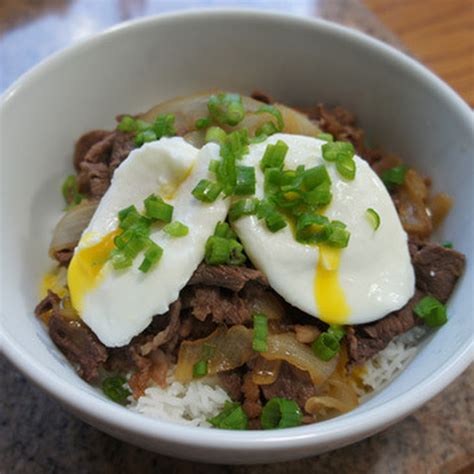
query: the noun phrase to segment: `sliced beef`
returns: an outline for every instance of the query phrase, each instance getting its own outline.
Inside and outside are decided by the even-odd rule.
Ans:
[[[202,263],[196,270],[187,285],[198,285],[215,286],[228,289],[237,292],[243,289],[246,284],[250,282],[254,282],[264,286],[268,286],[268,281],[261,271],[245,267],[222,265],[213,266]]]
[[[272,97],[268,94],[264,92],[259,90],[256,90],[252,92],[251,97],[252,98],[258,101],[264,102],[264,103],[268,104],[272,104],[274,101]]]
[[[251,320],[251,312],[245,302],[237,293],[228,291],[217,287],[196,285],[187,289],[183,294],[183,304],[185,308],[189,308],[193,316],[200,321],[204,321],[210,315],[214,322],[223,322],[229,325],[244,324]]]
[[[275,397],[280,397],[296,401],[303,410],[305,404],[308,399],[316,394],[316,389],[308,373],[297,368],[283,361],[277,380],[273,383],[268,385],[262,385],[261,388],[265,399],[269,400]]]
[[[425,242],[421,243],[412,241],[410,244],[410,250],[412,258],[412,262],[415,269],[416,279],[416,284],[419,289],[433,296],[443,303],[446,303],[454,289],[457,281],[464,271],[465,265],[465,256],[461,253],[455,250],[446,248],[438,244],[430,242]]]
[[[111,173],[126,159],[131,151],[135,148],[134,137],[134,133],[128,133],[116,132],[111,152],[110,159],[110,164],[109,164]]]
[[[58,295],[50,290],[48,290],[47,295],[39,302],[34,311],[35,315],[40,318],[42,318],[46,315],[51,312],[58,312],[59,310],[61,300]]]
[[[99,367],[107,360],[108,352],[105,346],[100,342],[92,331],[80,320],[73,320],[64,318],[60,313],[55,311],[49,319],[48,326],[50,337],[71,363],[75,365],[80,376],[90,383],[97,378]]]
[[[222,372],[218,374],[219,381],[219,385],[224,389],[232,400],[238,402],[242,399],[242,375],[236,370],[232,370],[230,371]]]
[[[349,365],[360,365],[385,348],[393,338],[406,332],[422,321],[413,313],[413,309],[417,303],[425,294],[417,290],[415,294],[401,310],[392,313],[378,321],[371,323],[354,326],[349,326],[346,337],[348,344]]]
[[[100,142],[113,133],[109,131],[95,129],[97,130],[92,130],[82,135],[77,141],[75,145],[73,161],[76,170],[80,170],[80,164],[84,159],[87,153],[91,148],[94,145],[99,142]]]

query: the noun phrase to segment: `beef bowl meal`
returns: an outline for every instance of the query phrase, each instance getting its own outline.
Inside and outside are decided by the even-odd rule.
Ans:
[[[472,115],[450,90],[419,65],[375,41],[334,25],[270,14],[227,11],[179,14],[128,24],[62,53],[31,73],[4,95],[2,106],[2,206],[8,213],[2,239],[4,314],[2,318],[2,342],[6,355],[25,373],[82,418],[105,431],[150,449],[203,461],[247,463],[283,460],[314,454],[363,438],[393,423],[437,393],[467,365],[472,355],[469,290],[471,251],[469,210],[472,161],[464,152],[473,142]],[[269,58],[266,71],[258,69],[258,58],[283,23],[287,28],[275,47],[282,55]],[[187,38],[190,50],[170,49],[160,38]],[[346,47],[349,41],[366,66],[356,66]],[[244,43],[233,50],[226,40],[232,30]],[[192,53],[211,48],[212,57],[198,58]],[[254,59],[245,53],[254,42],[259,44]],[[288,34],[295,46],[291,52],[283,47]],[[326,53],[339,61],[327,63]],[[108,68],[93,68],[106,60]],[[117,54],[114,44],[126,45]],[[152,44],[164,44],[157,53]],[[308,53],[308,40],[316,47]],[[25,140],[22,130],[32,130]]]

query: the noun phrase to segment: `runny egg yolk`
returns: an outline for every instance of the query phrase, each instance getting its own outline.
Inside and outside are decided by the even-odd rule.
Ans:
[[[73,307],[80,313],[82,312],[83,301],[86,294],[97,285],[102,277],[102,270],[108,259],[110,253],[114,247],[114,238],[120,231],[116,230],[104,236],[104,238],[96,244],[88,247],[78,249],[74,255],[69,266],[67,279]]]
[[[316,301],[319,311],[320,319],[329,324],[345,324],[350,313],[350,309],[346,301],[344,293],[339,283],[338,271],[341,257],[341,249],[321,245],[319,248],[319,256],[314,284],[314,289]]]
[[[40,300],[46,297],[48,293],[48,290],[50,290],[57,294],[61,298],[63,298],[67,292],[65,285],[64,275],[60,268],[59,270],[55,269],[44,274],[41,282],[40,289]]]

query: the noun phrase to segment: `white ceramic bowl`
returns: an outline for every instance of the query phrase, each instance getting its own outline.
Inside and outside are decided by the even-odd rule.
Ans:
[[[2,97],[0,108],[1,204],[1,345],[7,357],[32,380],[79,417],[107,433],[146,448],[175,456],[209,462],[242,463],[272,462],[318,454],[370,436],[407,415],[443,389],[466,367],[472,358],[473,270],[473,163],[474,137],[471,111],[453,91],[418,63],[381,43],[359,33],[329,23],[262,12],[260,11],[193,11],[141,20],[118,26],[51,57],[16,82]],[[75,138],[90,128],[114,127],[114,118],[117,113],[141,111],[164,99],[213,87],[248,92],[259,87],[287,104],[308,104],[319,101],[346,106],[357,113],[371,141],[400,154],[405,160],[432,177],[436,188],[450,193],[457,202],[438,237],[452,240],[468,257],[468,268],[449,304],[450,322],[430,338],[410,366],[382,392],[349,414],[330,421],[292,429],[266,432],[235,432],[192,428],[145,418],[106,400],[101,394],[78,377],[31,313],[38,299],[38,283],[48,264],[47,250],[51,232],[63,205],[59,190],[63,179],[71,170],[71,152]]]

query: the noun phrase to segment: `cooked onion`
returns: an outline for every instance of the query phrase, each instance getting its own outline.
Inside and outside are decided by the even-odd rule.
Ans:
[[[453,205],[453,199],[448,195],[444,193],[438,193],[432,197],[429,203],[429,207],[431,214],[432,223],[434,228],[436,228],[441,225],[444,220],[447,216],[450,210]]]
[[[203,144],[203,134],[190,134],[195,130],[195,123],[197,119],[208,116],[208,110],[207,105],[209,98],[212,94],[219,93],[219,91],[201,93],[170,100],[159,104],[139,116],[143,120],[151,122],[160,114],[173,114],[175,118],[175,127],[178,135],[183,135],[193,144]],[[285,124],[283,132],[311,136],[318,136],[321,130],[305,115],[293,109],[280,104],[274,104],[282,113]],[[264,103],[247,96],[241,96],[246,113],[245,117],[236,127],[222,126],[226,131],[244,128],[248,129],[250,134],[254,135],[256,130],[266,122],[271,121],[276,122],[275,117],[267,113],[255,113]]]
[[[344,413],[349,411],[353,409],[341,401],[333,397],[327,396],[319,396],[315,397],[312,397],[307,400],[305,404],[305,411],[313,415],[321,414],[321,408],[334,409],[339,412]],[[324,411],[323,416],[326,415],[326,411]]]
[[[220,327],[214,331],[211,335],[205,338],[193,341],[183,341],[180,347],[175,374],[176,379],[181,382],[188,382],[192,380],[193,376],[193,367],[202,357],[204,344],[215,348],[214,352],[208,362],[208,375],[212,375],[221,372],[237,368],[249,361],[254,354],[252,346],[253,331],[241,325],[237,325],[228,329],[225,327]]]
[[[285,313],[285,309],[280,299],[274,294],[270,292],[266,292],[263,294],[260,292],[253,294],[247,291],[246,298],[246,302],[249,309],[252,314],[257,313],[262,313],[266,315],[267,319],[272,320],[281,320]]]
[[[262,357],[258,357],[252,372],[252,380],[254,384],[261,385],[265,385],[273,383],[277,378],[279,374],[282,361],[280,360],[268,360]]]
[[[318,385],[324,383],[331,375],[337,366],[338,356],[326,362],[319,359],[309,347],[297,341],[294,333],[284,333],[280,334],[275,334],[268,336],[268,351],[260,355],[269,360],[284,360],[302,370],[307,371],[310,375],[313,382]]]
[[[80,238],[82,233],[89,223],[97,207],[98,203],[97,201],[83,201],[78,205],[67,211],[55,227],[49,249],[49,254],[51,257],[55,257],[56,253],[74,249],[76,246]]]

